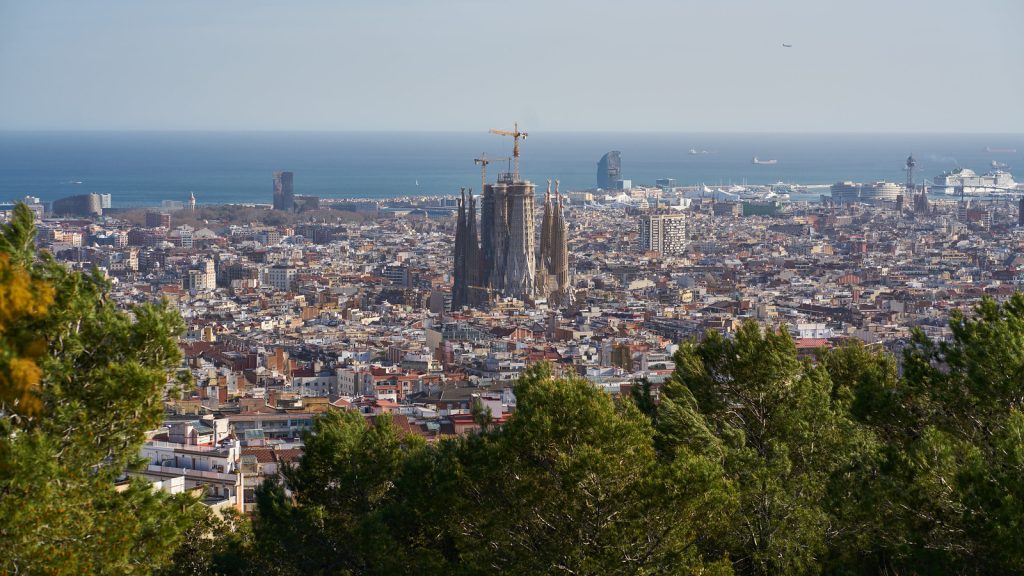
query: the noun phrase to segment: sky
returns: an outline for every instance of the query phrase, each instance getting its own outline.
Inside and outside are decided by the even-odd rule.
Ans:
[[[532,131],[815,132],[1024,132],[1024,3],[1019,0],[700,0],[0,0],[0,130],[185,130],[476,131],[492,127],[511,128],[513,121]]]

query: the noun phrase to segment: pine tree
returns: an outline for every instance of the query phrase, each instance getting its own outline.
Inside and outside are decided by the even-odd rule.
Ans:
[[[106,296],[109,286],[98,274],[71,273],[46,255],[36,257],[34,244],[35,228],[28,207],[18,204],[12,220],[0,230],[0,372],[0,525],[0,573],[97,574],[148,573],[165,562],[180,539],[181,530],[195,517],[194,499],[154,493],[146,482],[135,480],[114,485],[135,462],[145,432],[161,423],[163,388],[181,358],[175,341],[183,326],[179,316],[164,305],[143,305],[123,313]]]
[[[794,344],[787,331],[764,330],[752,321],[744,324],[731,340],[709,330],[702,342],[686,342],[676,351],[676,371],[664,389],[659,414],[659,440],[666,456],[678,458],[692,452],[717,457],[738,491],[739,511],[732,517],[727,535],[718,543],[732,559],[738,574],[787,574],[818,573],[823,567],[821,561],[840,532],[828,508],[827,489],[831,476],[846,465],[860,435],[852,422],[831,401],[832,385],[825,371],[797,358]]]
[[[427,445],[413,436],[402,436],[385,416],[370,427],[359,413],[332,413],[319,418],[305,438],[307,451],[297,468],[284,472],[291,499],[273,482],[261,488],[256,519],[256,548],[265,563],[268,553],[293,574],[470,574],[493,573],[542,574],[728,574],[731,566],[722,557],[706,557],[702,551],[735,502],[718,463],[700,456],[661,463],[655,456],[650,421],[629,403],[616,404],[611,397],[584,380],[553,378],[547,365],[532,367],[516,384],[517,409],[504,425]]]
[[[1024,295],[1017,293],[1001,305],[986,297],[969,316],[954,310],[949,321],[952,337],[947,341],[936,342],[917,329],[903,358],[904,377],[892,384],[866,386],[855,402],[863,408],[858,417],[871,424],[886,444],[880,475],[871,492],[877,516],[885,521],[880,540],[888,563],[896,568],[967,573],[1018,573],[1024,570],[1024,439],[1024,416],[1021,411],[1024,394]]]

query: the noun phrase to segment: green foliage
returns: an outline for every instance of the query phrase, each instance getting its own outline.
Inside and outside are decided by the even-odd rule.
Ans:
[[[235,539],[246,573],[317,574],[699,574],[985,574],[1024,573],[1024,296],[1017,295],[1001,305],[986,299],[971,316],[951,316],[952,339],[938,343],[917,331],[902,359],[902,376],[893,357],[879,348],[853,343],[818,352],[813,361],[799,359],[790,335],[746,322],[732,339],[709,332],[701,342],[684,342],[675,356],[676,368],[655,402],[648,381],[635,382],[630,401],[616,402],[584,380],[553,378],[546,365],[532,367],[516,384],[517,409],[504,425],[429,445],[399,432],[385,416],[370,426],[359,413],[332,414],[319,420],[306,438],[308,452],[297,468],[285,472],[285,485],[262,486],[252,535]]]
[[[411,436],[403,440],[387,415],[378,416],[371,427],[359,412],[331,412],[315,420],[313,428],[304,434],[305,453],[300,466],[286,469],[284,473],[285,485],[294,495],[294,500],[287,498],[282,487],[272,484],[261,487],[258,497],[259,511],[255,524],[257,540],[271,549],[281,547],[281,557],[289,559],[286,564],[299,574],[382,573],[391,572],[395,558],[386,545],[386,536],[381,527],[381,512],[394,498],[395,478],[399,475],[403,459],[422,448],[422,442]]]
[[[794,344],[786,331],[764,331],[754,322],[746,322],[731,340],[710,331],[701,343],[684,343],[676,353],[676,371],[663,393],[665,412],[660,415],[659,426],[663,443],[676,458],[694,452],[717,456],[738,491],[740,506],[721,545],[730,555],[738,572],[753,574],[784,573],[788,574],[813,573],[822,570],[820,560],[839,533],[827,506],[827,486],[832,475],[842,468],[856,448],[858,434],[854,423],[832,404],[832,385],[825,370],[797,359]]]
[[[1024,517],[1021,496],[1024,492],[1024,470],[1021,466],[1022,436],[1020,407],[1024,394],[1024,296],[1018,293],[1001,305],[988,298],[977,306],[972,319],[955,310],[950,316],[951,340],[936,343],[918,331],[904,355],[904,376],[895,393],[900,408],[878,419],[904,434],[895,438],[887,462],[895,479],[895,511],[889,513],[897,530],[895,560],[910,565],[927,561],[966,572],[1003,573],[1024,571],[1024,551],[1020,529]]]
[[[147,573],[166,561],[191,518],[192,497],[171,498],[153,491],[142,481],[125,482],[119,492],[114,483],[135,460],[145,431],[160,424],[162,392],[168,376],[180,359],[175,338],[184,328],[178,315],[164,306],[141,306],[128,315],[105,298],[108,286],[102,277],[69,272],[50,258],[36,260],[30,211],[19,205],[13,220],[0,231],[0,260],[11,264],[13,272],[0,274],[1,293],[17,295],[16,285],[27,281],[36,293],[53,297],[46,311],[0,318],[3,335],[16,334],[18,342],[39,346],[41,353],[34,354],[38,377],[31,387],[31,402],[6,402],[0,410],[0,572],[67,574]],[[0,361],[4,374],[13,373],[14,361],[26,354],[4,339]]]
[[[480,536],[467,551],[477,564],[522,573],[652,574],[670,565],[680,572],[698,572],[706,567],[698,546],[704,534],[733,501],[716,462],[698,457],[664,466],[656,460],[649,421],[629,402],[618,406],[590,383],[574,378],[553,379],[544,364],[528,371],[516,386],[517,410],[506,426],[483,441],[491,455],[471,477],[471,494],[479,494],[480,508],[502,510],[501,514],[470,515],[463,530]]]
[[[171,563],[158,572],[159,576],[239,576],[255,574],[272,576],[283,573],[273,565],[256,563],[257,557],[246,552],[255,545],[250,522],[233,509],[225,510],[222,519],[202,508],[195,510],[196,518],[184,533],[182,545],[175,550]]]
[[[300,465],[285,472],[285,486],[295,497],[288,498],[282,486],[270,483],[262,487],[255,521],[256,549],[272,555],[292,574],[564,573],[577,574],[729,573],[728,562],[703,557],[702,545],[734,500],[717,463],[703,457],[663,465],[655,457],[650,422],[630,404],[619,406],[608,396],[583,380],[553,378],[545,365],[531,369],[516,385],[517,410],[505,426],[427,446],[415,436],[401,436],[387,417],[378,417],[371,427],[358,413],[336,413],[319,418],[306,438],[307,452]]]
[[[630,390],[630,397],[632,401],[641,412],[650,418],[656,423],[657,413],[657,404],[654,398],[652,384],[648,378],[644,377],[632,382]]]

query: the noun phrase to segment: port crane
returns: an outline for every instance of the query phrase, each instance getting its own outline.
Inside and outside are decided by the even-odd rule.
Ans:
[[[514,141],[513,156],[514,165],[513,176],[513,182],[519,182],[519,139],[524,139],[528,136],[528,132],[520,132],[518,128],[518,123],[516,122],[512,131],[496,129],[490,129],[489,133],[494,134],[513,137]]]
[[[511,161],[510,157],[487,158],[486,153],[482,153],[480,157],[474,159],[474,163],[481,166],[482,181],[481,190],[481,194],[486,184],[487,168],[488,164],[494,161]]]

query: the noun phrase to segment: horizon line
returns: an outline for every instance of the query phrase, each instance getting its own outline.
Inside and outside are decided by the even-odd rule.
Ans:
[[[63,129],[51,128],[0,128],[0,134],[203,134],[409,134],[487,134],[487,129],[473,130],[391,129],[164,129],[134,128],[130,129],[74,128]],[[600,130],[551,130],[538,132],[549,134],[641,134],[664,135],[687,134],[724,135],[946,135],[969,136],[1017,136],[1024,137],[1024,131],[956,131],[884,130],[880,131],[862,130],[806,131],[750,130]]]

